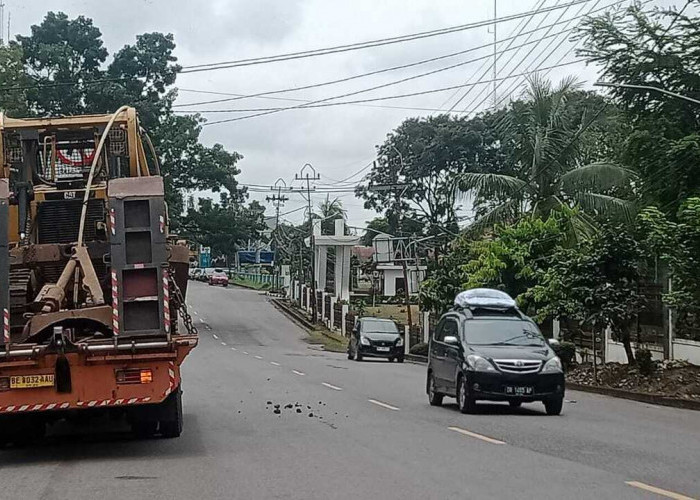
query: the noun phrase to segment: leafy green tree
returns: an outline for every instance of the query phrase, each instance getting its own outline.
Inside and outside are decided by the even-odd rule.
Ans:
[[[595,335],[600,335],[608,326],[616,338],[623,343],[629,364],[635,364],[630,338],[633,321],[644,305],[644,299],[638,293],[638,284],[640,280],[640,264],[644,254],[629,228],[621,225],[604,225],[593,236],[574,247],[559,247],[548,259],[548,265],[540,270],[535,279],[538,283],[527,292],[527,299],[537,306],[539,320],[564,317],[577,321],[583,328],[591,328]]]
[[[546,220],[535,216],[526,216],[513,225],[497,224],[491,233],[475,241],[469,233],[462,234],[451,243],[450,249],[431,270],[430,277],[423,284],[421,290],[421,302],[424,307],[440,313],[450,307],[457,293],[463,290],[478,287],[487,287],[503,290],[515,298],[526,311],[530,305],[526,292],[538,283],[537,279],[542,270],[546,269],[550,257],[566,239],[566,231],[569,219],[576,216],[576,212],[565,208],[563,212],[553,212]]]
[[[481,118],[470,119],[453,117],[449,115],[440,115],[424,118],[413,118],[405,120],[396,130],[389,134],[385,142],[377,148],[378,160],[368,175],[368,185],[357,188],[356,194],[365,199],[365,207],[384,214],[389,224],[389,233],[399,236],[403,227],[401,221],[407,218],[416,220],[423,225],[422,233],[436,236],[438,243],[444,244],[448,240],[445,236],[458,231],[456,211],[459,207],[456,202],[455,179],[459,174],[468,171],[492,171],[492,158],[497,152],[493,147],[495,140],[492,131]]]
[[[24,116],[28,113],[26,92],[27,79],[23,69],[23,58],[21,49],[15,45],[13,46],[0,46],[0,110],[13,117],[20,117]]]
[[[667,265],[672,279],[672,290],[663,295],[663,301],[673,309],[676,317],[675,327],[677,336],[699,340],[700,338],[700,282],[698,269],[700,265],[700,198],[690,198],[681,205],[675,223],[655,207],[648,207],[639,213],[639,226],[643,244],[647,246],[654,255]]]
[[[89,83],[101,79],[103,74],[100,68],[105,63],[108,53],[102,42],[100,30],[92,24],[92,20],[83,16],[71,19],[63,12],[49,12],[41,24],[31,26],[31,36],[17,36],[17,42],[22,50],[27,74],[33,85],[27,92],[27,96],[30,108],[38,114],[80,114],[84,112],[86,104],[84,98],[87,86],[101,84]]]
[[[647,9],[637,2],[626,9],[609,11],[604,15],[583,21],[580,34],[586,44],[579,54],[602,66],[602,80],[614,83],[656,87],[692,97],[700,96],[700,53],[696,50],[700,40],[700,19],[669,10]],[[675,217],[682,202],[688,197],[700,194],[700,176],[697,169],[700,164],[700,107],[683,100],[657,92],[625,88],[612,88],[610,93],[628,118],[633,129],[624,143],[623,161],[640,174],[646,203],[655,204],[667,215]]]
[[[230,203],[226,196],[223,196],[219,204],[207,198],[200,199],[198,208],[191,206],[182,223],[182,234],[190,239],[203,245],[211,247],[213,255],[218,257],[225,256],[231,259],[241,243],[249,240],[254,241],[261,237],[261,232],[265,229],[264,216],[265,208],[256,201],[251,202],[248,206],[241,206]]]
[[[594,109],[582,103],[583,95],[578,91],[579,85],[573,78],[565,79],[556,87],[538,77],[532,77],[525,101],[515,103],[497,126],[512,174],[472,171],[461,174],[458,187],[465,193],[475,194],[481,200],[493,200],[492,206],[477,219],[477,225],[483,227],[498,222],[513,221],[526,214],[546,216],[553,210],[578,206],[582,208],[577,217],[571,219],[573,233],[579,235],[590,234],[594,228],[593,218],[600,216],[612,216],[632,220],[633,202],[615,196],[615,192],[628,192],[633,173],[598,156],[606,153],[604,149],[596,151],[587,138],[588,131],[600,121],[604,108]],[[596,162],[583,165],[583,160]]]

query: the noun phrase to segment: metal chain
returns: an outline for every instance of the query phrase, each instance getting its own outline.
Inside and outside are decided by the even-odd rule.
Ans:
[[[174,279],[174,272],[172,268],[168,266],[168,279],[170,287],[173,292],[173,297],[176,303],[176,307],[178,310],[189,335],[198,335],[198,330],[194,325],[191,317],[188,312],[186,303],[181,291]]]

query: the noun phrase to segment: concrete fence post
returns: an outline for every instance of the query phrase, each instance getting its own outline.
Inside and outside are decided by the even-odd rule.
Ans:
[[[553,337],[554,339],[558,339],[560,338],[561,326],[559,318],[555,318],[552,322]]]
[[[428,343],[429,339],[430,331],[430,313],[428,312],[424,312],[423,315],[423,339],[424,343]]]
[[[310,307],[311,301],[311,290],[308,286],[306,289],[306,309],[307,311],[311,309],[311,305]]]
[[[337,300],[335,296],[332,296],[330,302],[330,312],[329,329],[332,331],[336,330],[335,329],[335,304]]]
[[[408,325],[403,326],[405,330],[404,341],[404,353],[409,355],[410,351],[410,329]]]
[[[606,363],[610,358],[610,346],[612,342],[612,331],[610,326],[605,328],[604,335],[603,358],[603,363]],[[594,357],[596,355],[594,351]]]
[[[322,292],[321,303],[321,317],[323,322],[325,322],[326,318],[326,303],[325,299],[327,295],[327,292]]]
[[[347,304],[343,304],[342,306],[341,321],[341,332],[343,336],[347,336],[346,319],[347,315],[349,311],[349,308]]]

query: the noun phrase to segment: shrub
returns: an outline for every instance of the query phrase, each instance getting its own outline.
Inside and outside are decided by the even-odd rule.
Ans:
[[[637,349],[635,355],[636,361],[639,371],[643,375],[648,376],[652,374],[655,368],[655,364],[652,358],[651,350],[645,349]]]
[[[410,353],[411,354],[427,356],[428,354],[428,344],[426,343],[418,343],[412,346],[411,346],[409,351]]]
[[[575,358],[575,352],[576,345],[572,342],[562,341],[557,345],[552,347],[552,348],[560,359],[561,360],[564,371],[567,371],[570,365],[574,362]]]

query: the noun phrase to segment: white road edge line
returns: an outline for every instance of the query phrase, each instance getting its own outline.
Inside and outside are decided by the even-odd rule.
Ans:
[[[677,493],[659,488],[639,482],[635,481],[626,481],[625,484],[637,488],[657,494],[664,497],[671,498],[677,500],[694,500],[693,498]]]
[[[296,370],[292,370],[293,373],[300,376],[304,376],[306,374],[304,373]]]
[[[198,315],[198,312],[197,311],[193,311],[194,316],[195,315]]]
[[[341,391],[343,390],[341,387],[335,386],[331,384],[324,382],[322,382],[322,385],[329,388],[337,391]]]
[[[255,358],[260,360],[264,358],[263,357],[258,355],[253,356],[255,357]]]
[[[218,341],[219,337],[215,334],[212,334],[214,339],[217,339]]]
[[[506,444],[505,442],[486,436],[479,434],[457,427],[450,426],[448,429],[470,437],[476,438],[489,443],[501,445]]]
[[[274,366],[282,366],[279,363],[272,361],[269,363]]]
[[[371,399],[367,400],[371,403],[390,410],[396,411],[400,411],[400,408],[382,402],[377,400]]]

